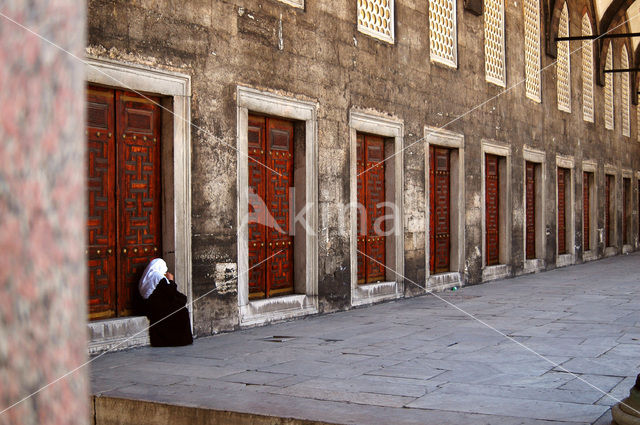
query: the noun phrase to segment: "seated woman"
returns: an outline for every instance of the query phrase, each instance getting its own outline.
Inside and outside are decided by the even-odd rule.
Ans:
[[[189,313],[185,306],[188,297],[178,291],[177,286],[173,279],[173,275],[169,271],[164,259],[157,258],[152,260],[146,268],[139,282],[139,291],[144,301],[148,318],[150,322],[149,334],[152,346],[180,346],[192,344],[193,340],[190,325]]]

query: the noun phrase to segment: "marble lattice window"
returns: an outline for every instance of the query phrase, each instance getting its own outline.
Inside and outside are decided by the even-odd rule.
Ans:
[[[484,9],[484,32],[485,70],[485,77],[487,81],[498,85],[504,87],[506,86],[505,58],[504,16],[504,0],[485,0]]]
[[[623,136],[630,137],[630,83],[629,73],[623,72],[621,76],[621,98],[622,132]],[[629,68],[628,52],[626,46],[623,44],[621,51],[621,68],[625,69]]]
[[[430,57],[432,61],[441,63],[453,67],[457,67],[457,45],[456,22],[456,0],[429,0],[429,18],[430,40]]]
[[[557,60],[556,64],[557,92],[557,102],[559,111],[571,112],[570,57],[570,47],[568,41],[561,41],[557,43]],[[569,37],[569,20],[567,3],[565,2],[560,15],[558,33],[558,37]]]
[[[524,30],[525,52],[525,91],[527,97],[537,102],[541,102],[541,84],[540,65],[541,61],[540,54],[540,11],[539,0],[524,0]]]
[[[605,112],[604,116],[605,120],[605,128],[610,130],[614,130],[614,109],[613,98],[614,94],[613,79],[613,73],[605,73],[605,81],[604,94],[605,100],[604,104]],[[607,51],[605,66],[605,69],[612,69],[613,62],[612,57],[612,46],[610,41]]]
[[[357,26],[359,31],[379,39],[390,43],[394,43],[394,0],[357,0]]]
[[[594,63],[593,54],[594,44],[593,40],[582,40],[582,79],[583,111],[583,121],[594,122]],[[590,19],[588,14],[584,13],[582,20],[582,36],[592,36],[592,28]]]
[[[288,4],[295,7],[304,8],[304,0],[279,0],[280,2]]]

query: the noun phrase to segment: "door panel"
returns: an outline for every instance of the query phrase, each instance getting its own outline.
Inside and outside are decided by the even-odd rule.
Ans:
[[[385,272],[385,238],[382,233],[386,230],[384,222],[378,220],[385,215],[385,207],[381,205],[385,202],[385,170],[383,161],[384,157],[384,142],[381,137],[365,135],[366,147],[365,151],[366,159],[366,171],[365,175],[366,187],[366,201],[365,205],[367,216],[367,236],[366,253],[368,257],[366,261],[366,279],[367,283],[384,280]]]
[[[605,246],[611,246],[611,216],[610,212],[611,204],[611,200],[612,180],[612,176],[606,174],[605,179]]]
[[[382,137],[357,134],[357,190],[358,210],[357,214],[358,248],[358,259],[357,267],[358,283],[362,284],[381,281],[385,278],[386,239],[383,234],[386,224],[379,219],[385,215],[385,208],[382,204],[385,200],[384,141]]]
[[[486,198],[486,253],[487,257],[486,264],[491,266],[499,263],[499,184],[498,157],[494,155],[486,154],[486,180],[485,184]]]
[[[87,190],[88,209],[87,213],[89,300],[89,317],[92,319],[114,317],[116,313],[116,239],[115,156],[114,91],[92,87],[88,89],[87,134],[88,138],[87,159]]]
[[[566,239],[566,196],[565,177],[566,171],[562,168],[557,168],[558,202],[558,214],[557,218],[558,226],[558,255],[567,254]]]
[[[448,272],[450,269],[450,150],[431,146],[430,151],[430,205],[431,209],[430,214],[430,265],[431,273],[437,273]]]
[[[249,299],[262,298],[266,297],[266,250],[267,238],[265,225],[266,219],[266,200],[264,195],[266,191],[266,170],[264,166],[265,162],[265,144],[266,122],[264,117],[249,116],[248,129],[248,155],[249,213],[248,227],[249,239]]]
[[[628,217],[628,189],[630,184],[628,179],[624,178],[623,181],[623,191],[622,196],[623,198],[622,225],[623,245],[628,243],[627,229],[628,221],[627,223]]]
[[[359,284],[366,284],[366,258],[364,254],[366,251],[367,227],[367,215],[363,210],[366,200],[366,182],[364,173],[366,160],[365,153],[365,143],[363,134],[357,134],[357,145],[356,149],[357,159],[357,195],[358,205],[356,214],[357,218],[357,279]]]
[[[274,171],[266,170],[268,176],[267,183],[267,210],[273,221],[267,230],[268,240],[267,259],[267,296],[280,295],[293,293],[293,237],[289,233],[290,221],[290,190],[293,186],[293,124],[288,121],[267,118],[267,165]]]
[[[293,237],[290,233],[291,208],[290,199],[293,182],[293,122],[260,116],[249,115],[248,135],[249,209],[249,299],[258,299],[293,293]]]
[[[535,200],[536,198],[535,193],[536,189],[535,172],[535,164],[527,161],[525,165],[526,169],[525,171],[526,177],[526,219],[525,228],[526,234],[525,238],[526,250],[526,259],[536,259],[535,240],[535,213],[536,209]]]
[[[141,275],[149,261],[161,254],[161,192],[160,187],[161,166],[159,129],[160,117],[159,99],[150,97],[143,98],[133,93],[116,91],[116,104],[118,152],[118,175],[116,193],[118,200],[118,254],[120,270],[117,289],[118,295],[118,315],[130,315],[135,306],[134,299],[138,299],[137,285]]]
[[[586,251],[590,250],[590,190],[589,173],[584,171],[583,176],[583,250]]]

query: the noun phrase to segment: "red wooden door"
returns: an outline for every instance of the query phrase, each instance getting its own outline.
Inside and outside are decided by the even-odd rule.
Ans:
[[[611,246],[611,209],[610,211],[611,205],[612,176],[606,174],[605,181],[605,246]]]
[[[526,218],[525,229],[526,259],[536,259],[535,240],[535,212],[536,208],[535,203],[535,193],[536,189],[535,174],[535,163],[527,161],[525,165],[526,169],[525,171],[526,181],[525,195],[526,203]]]
[[[385,230],[385,224],[381,219],[385,214],[385,207],[382,205],[385,201],[384,141],[382,137],[370,135],[363,135],[359,134],[357,142],[358,166],[358,218],[358,250],[366,255],[359,254],[358,259],[358,283],[369,283],[384,280],[385,274],[386,243]]]
[[[627,229],[628,223],[627,224],[628,216],[628,191],[630,184],[630,180],[625,178],[623,181],[623,209],[622,214],[623,216],[622,225],[623,245],[628,243]]]
[[[157,98],[144,98],[133,93],[116,90],[89,87],[88,92],[88,217],[87,221],[89,282],[89,315],[91,319],[130,315],[137,309],[138,292],[137,286],[140,276],[147,263],[161,252],[161,223],[160,110]]]
[[[267,170],[268,175],[266,192],[267,198],[267,211],[273,219],[273,225],[269,226],[267,230],[268,241],[267,250],[267,297],[293,293],[293,237],[290,233],[290,196],[293,185],[293,122],[286,121],[269,118],[267,122],[266,156],[267,164],[275,172]]]
[[[583,176],[583,250],[586,251],[590,250],[590,190],[589,173],[584,171]]]
[[[290,233],[291,206],[290,201],[291,189],[293,185],[293,123],[278,119],[256,116],[249,116],[248,144],[249,152],[249,262],[249,298],[253,299],[277,296],[293,293],[293,237]]]
[[[143,271],[150,260],[158,256],[161,239],[160,142],[160,116],[159,99],[151,97],[143,98],[133,93],[116,91],[116,114],[118,149],[118,170],[117,187],[118,209],[118,261],[119,265],[118,292],[118,315],[130,315],[134,307],[133,301],[136,299],[138,282]]]
[[[357,199],[358,203],[357,212],[357,269],[358,283],[363,284],[367,283],[366,276],[366,267],[367,261],[365,255],[366,250],[367,232],[366,196],[366,184],[365,165],[366,161],[365,152],[365,140],[363,134],[357,134],[357,145],[356,149],[357,159]]]
[[[566,187],[565,180],[566,170],[562,168],[558,168],[557,171],[558,199],[557,226],[558,224],[558,254],[567,254],[566,239]]]
[[[266,221],[266,174],[267,170],[262,164],[266,165],[265,147],[266,121],[265,117],[256,117],[250,115],[248,125],[248,155],[249,215],[248,225],[249,241],[248,245],[249,255],[249,299],[262,298],[266,297],[266,250],[267,238],[265,225]]]
[[[448,149],[430,146],[430,273],[437,273],[448,272],[450,269],[450,150]]]
[[[491,265],[498,264],[499,260],[499,185],[498,156],[487,154],[486,157],[485,171],[486,213],[486,264]]]
[[[114,91],[92,87],[88,91],[87,132],[88,141],[87,158],[87,195],[88,207],[87,216],[89,298],[88,303],[89,316],[93,319],[111,317],[116,315],[116,237],[115,144],[114,103]]]

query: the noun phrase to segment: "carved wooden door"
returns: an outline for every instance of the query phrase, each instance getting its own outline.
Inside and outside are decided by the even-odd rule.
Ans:
[[[525,174],[526,180],[525,184],[526,214],[525,232],[526,256],[527,259],[536,259],[535,238],[535,213],[536,209],[535,200],[536,183],[535,178],[535,163],[527,161],[525,165]]]
[[[625,178],[623,181],[623,191],[622,196],[623,198],[622,225],[623,245],[628,243],[627,228],[628,210],[627,212],[628,204],[628,189],[630,185],[630,180]]]
[[[248,137],[249,159],[249,278],[249,299],[265,298],[293,293],[293,237],[290,233],[291,209],[291,190],[293,186],[293,123],[277,119],[250,115]]]
[[[499,260],[499,185],[498,156],[487,154],[485,168],[486,174],[485,178],[486,204],[486,265],[492,265],[498,264]]]
[[[151,97],[144,98],[133,93],[116,91],[117,160],[118,235],[118,262],[119,266],[118,287],[118,315],[127,315],[138,309],[134,302],[138,297],[138,282],[148,262],[161,254],[161,214],[160,117],[159,99]]]
[[[437,273],[448,272],[450,269],[450,150],[448,149],[430,146],[430,259],[430,273]]]
[[[88,216],[87,221],[89,284],[89,317],[93,319],[128,315],[138,310],[138,281],[148,262],[161,253],[161,220],[160,114],[159,99],[150,97],[146,99],[133,93],[95,87],[88,87],[88,153],[87,157],[88,175]]]
[[[586,251],[590,250],[590,190],[589,173],[584,171],[583,176],[583,250]]]
[[[357,218],[358,224],[358,283],[369,283],[384,280],[385,274],[385,249],[386,237],[384,236],[385,224],[382,218],[385,214],[385,179],[384,152],[384,139],[378,136],[358,134],[357,144],[358,166],[358,214]]]
[[[605,177],[605,246],[611,246],[611,210],[610,212],[611,204],[611,196],[612,184],[613,176],[607,174]]]
[[[557,168],[558,202],[557,218],[558,232],[558,254],[567,254],[566,239],[566,189],[565,180],[566,170],[562,168]]]
[[[116,168],[115,153],[114,92],[110,90],[91,87],[88,89],[87,130],[88,145],[87,152],[87,243],[89,292],[88,309],[90,318],[104,318],[116,316],[116,205],[115,172]]]

